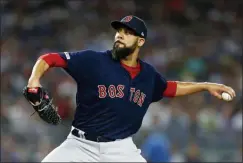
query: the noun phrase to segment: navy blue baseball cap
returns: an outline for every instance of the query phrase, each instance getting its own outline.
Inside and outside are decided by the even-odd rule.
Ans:
[[[121,27],[125,27],[134,31],[136,34],[137,35],[141,37],[146,39],[147,35],[147,28],[145,22],[141,19],[135,16],[129,15],[131,16],[127,16],[123,18],[119,21],[118,20],[114,21],[111,22],[111,26],[115,29],[117,30],[117,29]]]

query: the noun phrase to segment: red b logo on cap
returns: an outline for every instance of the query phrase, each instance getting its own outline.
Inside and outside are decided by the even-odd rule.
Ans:
[[[130,20],[134,17],[130,16],[126,16],[126,17],[122,19],[122,22],[127,22],[132,21]]]

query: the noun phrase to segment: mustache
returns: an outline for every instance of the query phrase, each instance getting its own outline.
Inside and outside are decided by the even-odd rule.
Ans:
[[[114,42],[116,43],[114,44],[119,43],[125,45],[124,43],[118,40]]]

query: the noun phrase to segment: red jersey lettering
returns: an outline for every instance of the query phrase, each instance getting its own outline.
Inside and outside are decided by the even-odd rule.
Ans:
[[[116,87],[114,85],[110,85],[108,89],[108,91],[110,98],[115,98],[116,96]]]
[[[125,87],[124,85],[118,85],[117,88],[118,94],[117,92],[116,97],[121,98],[125,97],[124,96],[124,92],[123,91]]]
[[[133,100],[134,103],[137,103],[138,100],[140,95],[140,90],[137,90],[135,93]]]
[[[142,91],[137,104],[138,104],[141,108],[143,104],[146,96]]]
[[[99,98],[105,98],[107,94],[106,91],[106,87],[103,85],[98,85]]]
[[[130,88],[130,101],[132,101],[133,93],[135,92],[135,88]]]

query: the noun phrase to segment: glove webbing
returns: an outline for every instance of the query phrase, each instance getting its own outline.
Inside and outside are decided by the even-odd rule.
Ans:
[[[51,99],[48,105],[47,106],[53,105],[52,104],[53,99]],[[35,110],[30,116],[30,117],[34,115],[37,111]],[[66,127],[69,127],[67,126],[61,121],[60,124],[61,124]],[[43,99],[43,95],[40,102],[40,105]],[[55,110],[57,111],[57,109],[58,111],[57,106]],[[39,105],[34,105],[37,106]],[[43,93],[43,92],[42,91],[42,93]]]

